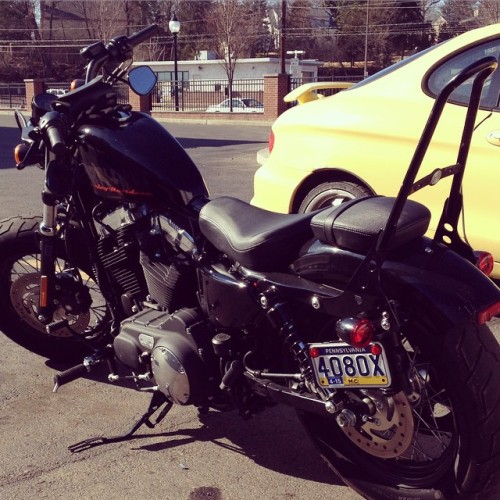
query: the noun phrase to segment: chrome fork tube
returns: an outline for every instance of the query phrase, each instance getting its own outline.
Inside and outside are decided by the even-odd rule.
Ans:
[[[42,194],[43,210],[42,221],[39,226],[41,262],[40,263],[40,273],[38,315],[39,321],[46,324],[51,322],[54,304],[54,298],[55,262],[55,254],[54,250],[55,246],[56,224],[56,205],[57,201],[52,192],[45,186]]]

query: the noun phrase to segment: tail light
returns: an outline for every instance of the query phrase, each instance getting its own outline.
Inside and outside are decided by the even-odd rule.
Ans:
[[[500,314],[500,301],[497,301],[497,302],[485,309],[485,310],[478,312],[477,321],[479,325],[483,325],[494,317]]]
[[[476,265],[484,274],[488,276],[492,273],[494,266],[494,261],[493,257],[490,253],[486,252],[479,251],[475,252],[476,260]]]
[[[268,148],[270,153],[271,153],[274,147],[275,137],[273,131],[271,130],[268,143]]]
[[[375,332],[375,328],[372,322],[368,319],[346,318],[337,322],[336,327],[336,331],[340,339],[349,344],[355,347],[360,348],[368,346],[373,339]]]

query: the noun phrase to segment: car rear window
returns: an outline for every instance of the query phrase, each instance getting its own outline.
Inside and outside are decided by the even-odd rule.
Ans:
[[[427,87],[431,94],[436,96],[451,79],[453,77],[463,69],[472,63],[487,56],[495,56],[498,60],[500,53],[500,38],[496,38],[469,48],[448,59],[433,70],[428,79],[427,83]],[[484,107],[493,107],[498,106],[499,94],[500,85],[499,87],[500,72],[498,68],[486,81],[482,93],[480,105]],[[450,101],[459,104],[468,104],[472,87],[473,78],[464,83],[451,94]]]

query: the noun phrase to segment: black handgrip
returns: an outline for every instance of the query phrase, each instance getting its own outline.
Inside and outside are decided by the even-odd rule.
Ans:
[[[134,33],[128,37],[128,41],[131,46],[134,47],[140,44],[149,39],[157,33],[159,29],[158,25],[153,24],[135,33]]]
[[[44,114],[41,118],[39,124],[41,129],[44,134],[50,149],[56,156],[62,156],[66,151],[66,145],[64,140],[65,134],[65,125],[59,113],[52,111]]]
[[[47,138],[49,139],[50,147],[51,151],[57,156],[63,155],[66,151],[66,146],[64,140],[63,135],[61,131],[57,126],[51,125],[46,130]]]
[[[60,373],[56,374],[53,378],[54,383],[54,387],[53,392],[57,391],[59,387],[63,385],[73,381],[81,377],[89,372],[89,367],[82,363]]]

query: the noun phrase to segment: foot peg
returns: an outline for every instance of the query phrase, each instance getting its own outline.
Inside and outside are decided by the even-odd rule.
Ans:
[[[63,385],[73,381],[85,375],[91,371],[91,367],[102,362],[102,361],[107,360],[112,366],[112,360],[109,354],[106,350],[104,350],[89,356],[85,357],[82,363],[57,374],[53,378],[54,385],[53,390],[54,393]]]
[[[73,381],[81,377],[90,371],[90,363],[83,363],[75,366],[69,369],[55,375],[53,378],[54,385],[53,390],[54,393],[63,385]]]
[[[69,323],[67,319],[61,319],[63,320],[58,320],[48,324],[45,326],[46,332],[49,335],[63,328],[69,327]]]

